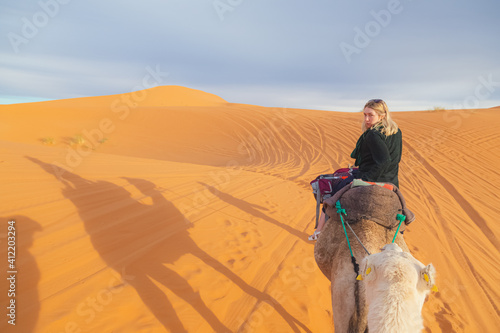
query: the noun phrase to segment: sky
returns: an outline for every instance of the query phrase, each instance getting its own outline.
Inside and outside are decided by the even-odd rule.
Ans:
[[[360,111],[367,100],[382,97],[393,111],[489,107],[500,106],[500,2],[496,0],[301,0],[144,0],[140,1],[114,0],[64,0],[14,1],[0,0],[0,104],[19,103],[80,97],[119,94],[161,85],[178,85],[201,90],[220,96],[229,102],[267,106],[342,111]]]

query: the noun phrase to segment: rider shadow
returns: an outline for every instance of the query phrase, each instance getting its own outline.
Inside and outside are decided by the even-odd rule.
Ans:
[[[153,204],[145,204],[132,198],[130,193],[122,187],[106,181],[92,181],[33,158],[28,158],[58,178],[66,186],[61,192],[76,206],[94,247],[106,264],[122,275],[128,284],[134,287],[144,303],[167,330],[174,332],[185,332],[185,328],[164,292],[156,285],[154,281],[168,289],[193,307],[217,333],[230,331],[207,306],[198,294],[182,276],[167,266],[187,254],[193,255],[229,279],[247,293],[259,300],[272,304],[276,310],[288,323],[294,331],[299,331],[296,324],[305,327],[294,318],[273,298],[249,285],[225,266],[203,250],[190,238],[188,230],[190,224],[175,206],[163,196],[161,192],[152,182],[142,179],[123,177]]]
[[[6,309],[10,304],[10,300],[14,298],[16,307],[15,327],[18,331],[27,333],[34,332],[38,320],[40,309],[40,303],[38,289],[38,284],[40,277],[40,272],[34,256],[30,253],[29,249],[33,244],[35,233],[42,230],[40,224],[26,216],[15,216],[11,217],[0,217],[0,222],[5,223],[12,221],[16,221],[12,225],[15,229],[15,235],[7,233],[9,224],[5,224],[6,237],[15,237],[15,260],[11,262],[7,261],[8,257],[8,252],[12,252],[12,249],[8,249],[8,238],[6,238],[5,247],[2,246],[1,253],[6,262],[6,268],[2,271],[5,275],[0,284],[1,290],[5,292],[5,305],[3,300],[1,306],[9,314],[10,310]],[[8,331],[10,316],[5,316],[0,325],[0,331]],[[10,281],[7,279],[12,275],[9,271],[14,271],[15,279],[15,284],[14,293],[9,296],[11,288]],[[10,267],[11,263],[15,266]]]
[[[214,195],[223,201],[238,208],[243,211],[256,217],[271,223],[285,230],[291,234],[297,237],[302,241],[306,242],[308,236],[309,235],[305,233],[293,228],[286,224],[278,221],[268,216],[261,211],[263,210],[267,210],[267,208],[247,202],[247,201],[237,198],[227,193],[222,192],[214,187],[209,185],[202,182],[197,182],[210,191]]]

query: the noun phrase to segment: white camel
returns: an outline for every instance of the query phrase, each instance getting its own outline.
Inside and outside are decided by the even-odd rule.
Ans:
[[[407,333],[420,332],[424,329],[421,313],[424,302],[431,290],[437,291],[435,284],[435,270],[432,264],[426,266],[417,260],[409,253],[404,251],[396,244],[388,244],[383,247],[382,251],[365,257],[360,265],[362,273],[358,276],[358,280],[363,280],[368,311],[367,317],[368,329],[370,333]]]

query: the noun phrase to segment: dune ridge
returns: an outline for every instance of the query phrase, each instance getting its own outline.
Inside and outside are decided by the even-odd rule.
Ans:
[[[321,273],[313,260],[313,245],[305,239],[313,231],[315,206],[308,183],[318,175],[352,163],[349,155],[360,133],[361,115],[350,113],[263,107],[229,103],[216,96],[183,87],[160,87],[142,92],[144,99],[128,105],[134,94],[0,106],[0,180],[4,186],[0,195],[1,239],[4,245],[7,219],[15,219],[18,232],[18,332],[98,332],[105,331],[136,332],[222,331],[295,332],[333,331],[328,280]],[[490,109],[393,113],[403,132],[404,150],[400,173],[401,188],[417,219],[404,234],[412,254],[422,262],[435,264],[440,292],[431,295],[424,306],[424,323],[428,332],[459,332],[494,331],[500,324],[498,277],[500,273],[498,209],[500,144],[496,123],[500,118],[500,107]],[[0,323],[2,332],[16,331],[4,321]],[[4,310],[8,301],[3,292],[0,304]],[[6,279],[0,283],[0,290],[8,288]],[[1,257],[6,258],[6,247],[1,246]]]
[[[227,103],[227,101],[216,95],[199,90],[182,86],[170,85],[164,86],[156,86],[152,88],[138,90],[121,94],[74,98],[37,102],[3,105],[0,106],[7,108],[12,107],[16,108],[20,106],[25,107],[38,106],[63,107],[72,108],[91,107],[100,107],[108,105],[113,106],[143,107],[148,106],[154,107],[177,106],[214,106]]]

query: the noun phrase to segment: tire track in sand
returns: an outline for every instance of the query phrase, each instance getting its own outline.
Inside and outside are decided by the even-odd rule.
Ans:
[[[457,241],[457,244],[462,254],[465,259],[470,270],[475,278],[476,282],[478,283],[482,290],[484,294],[499,317],[500,317],[500,311],[495,302],[492,298],[490,294],[496,295],[498,300],[498,296],[495,292],[494,288],[492,288],[482,276],[477,272],[468,256],[465,253],[461,245]]]
[[[500,244],[490,228],[488,226],[485,220],[466,198],[442,175],[414,148],[405,140],[404,144],[410,153],[415,156],[418,160],[428,171],[442,186],[457,202],[469,217],[481,231],[495,248],[500,248]]]

